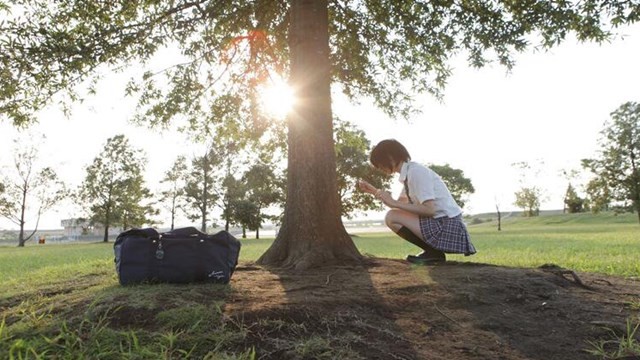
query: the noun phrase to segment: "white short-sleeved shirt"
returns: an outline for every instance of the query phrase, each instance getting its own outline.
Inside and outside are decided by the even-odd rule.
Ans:
[[[404,163],[401,168],[399,180],[403,185],[406,178],[408,190],[412,202],[416,204],[421,204],[425,201],[430,200],[434,200],[435,210],[434,218],[446,217],[454,217],[461,214],[462,210],[455,201],[447,187],[439,175],[427,167],[415,162],[410,161]]]

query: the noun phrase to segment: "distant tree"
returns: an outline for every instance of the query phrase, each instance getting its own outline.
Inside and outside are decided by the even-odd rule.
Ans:
[[[598,159],[586,159],[582,161],[583,166],[590,170],[599,179],[593,185],[606,185],[611,194],[611,198],[619,203],[618,209],[622,211],[636,212],[640,224],[640,103],[634,102],[627,102],[611,113],[611,119],[605,123],[605,127],[601,132],[601,137],[599,141],[600,149]]]
[[[230,173],[225,176],[222,182],[222,187],[223,193],[218,203],[222,210],[222,216],[225,224],[224,227],[226,231],[229,231],[230,225],[240,224],[240,220],[236,219],[237,214],[236,207],[242,201],[246,201],[247,191],[247,187],[244,181],[237,179]]]
[[[239,154],[244,146],[244,142],[238,142],[227,139],[225,140],[215,140],[214,150],[221,162],[212,169],[217,184],[214,188],[215,200],[213,204],[221,210],[223,219],[225,224],[224,227],[228,232],[231,224],[235,222],[234,215],[235,211],[234,208],[235,204],[246,196],[246,186],[236,177],[242,165]]]
[[[565,191],[565,195],[563,199],[563,213],[567,212],[568,208],[568,203],[566,203],[570,200],[566,196],[570,194],[568,190],[571,188],[577,198],[577,192],[576,194],[575,189],[572,185],[579,173],[578,170],[574,169],[564,169],[560,171],[562,175],[566,180],[568,185],[567,191]]]
[[[368,155],[370,148],[370,143],[364,132],[348,122],[336,118],[334,130],[337,173],[337,184],[340,201],[340,215],[347,218],[352,218],[355,213],[359,211],[379,210],[383,209],[383,205],[373,197],[361,191],[355,191],[357,181],[362,178],[378,188],[388,188],[392,177],[376,170],[370,165]]]
[[[155,202],[151,201],[153,195],[151,191],[145,187],[145,182],[141,173],[128,179],[124,183],[124,188],[127,192],[120,192],[116,202],[121,210],[121,223],[123,229],[139,228],[145,225],[156,225],[158,221],[153,218],[158,215],[159,211],[155,207]]]
[[[515,197],[514,205],[522,209],[523,209],[523,216],[535,216],[539,215],[540,207],[544,197],[544,192],[537,184],[538,179],[544,165],[543,160],[539,160],[533,164],[525,161],[513,163],[512,166],[520,172],[520,176],[519,180],[520,188],[514,193]]]
[[[276,204],[282,204],[284,200],[284,189],[282,188],[283,180],[274,172],[275,167],[273,164],[265,163],[256,163],[243,175],[242,179],[246,190],[246,199],[255,205],[256,216],[252,221],[255,226],[250,228],[256,231],[256,239],[259,239],[259,230],[264,222],[268,220],[273,220],[273,216],[265,214],[264,210],[270,206]]]
[[[474,193],[475,190],[470,179],[465,177],[463,170],[452,168],[449,164],[441,165],[434,165],[432,164],[428,166],[439,175],[447,186],[453,197],[460,207],[464,208],[466,201],[466,196]]]
[[[68,195],[66,186],[58,177],[54,170],[49,167],[38,167],[39,151],[36,144],[26,144],[22,141],[16,140],[14,149],[14,165],[12,174],[3,172],[3,176],[0,179],[0,215],[19,226],[18,246],[23,247],[27,241],[31,239],[38,229],[39,221],[42,214],[49,210]],[[28,216],[35,216],[35,224],[32,232],[26,236],[25,227]]]
[[[585,207],[589,209],[592,212],[597,214],[602,211],[609,211],[612,200],[611,191],[605,179],[600,177],[601,178],[595,177],[588,182],[586,186],[586,191],[587,197],[585,200]]]
[[[539,189],[535,187],[522,188],[515,192],[515,199],[514,205],[522,209],[523,209],[523,216],[530,217],[539,215],[540,207],[540,201],[541,193]]]
[[[170,169],[166,172],[164,177],[161,181],[165,188],[161,192],[160,202],[165,204],[166,209],[169,211],[171,220],[171,230],[173,230],[175,226],[175,219],[179,210],[183,208],[185,199],[184,200],[187,172],[188,167],[184,156],[178,156]]]
[[[564,200],[565,209],[570,213],[578,213],[583,211],[584,204],[585,200],[579,197],[574,188],[571,184],[569,184],[565,193]]]
[[[4,183],[1,181],[5,181],[5,179],[1,179],[0,177],[0,209],[2,209],[6,208],[10,206],[9,203],[4,197],[6,191],[6,187]]]
[[[242,238],[247,238],[246,233],[246,229],[253,230],[257,230],[261,224],[260,213],[258,205],[254,202],[250,200],[246,199],[242,199],[234,202],[233,211],[234,212],[233,217],[242,228]]]
[[[142,151],[132,146],[125,135],[117,135],[108,139],[103,150],[86,169],[86,176],[78,191],[77,195],[81,203],[85,204],[90,214],[89,218],[92,223],[104,226],[104,234],[103,241],[108,243],[109,227],[116,226],[128,227],[154,223],[149,216],[156,213],[151,206],[142,204],[147,199],[151,198],[151,193],[144,185],[143,174],[146,160]]]
[[[195,221],[199,220],[201,224],[200,229],[202,232],[206,232],[210,214],[215,202],[219,197],[217,194],[215,186],[218,180],[215,173],[216,168],[221,164],[223,159],[221,159],[214,146],[210,145],[206,150],[203,156],[192,158],[191,167],[186,181],[185,196],[187,203],[186,212],[187,216],[191,221]]]

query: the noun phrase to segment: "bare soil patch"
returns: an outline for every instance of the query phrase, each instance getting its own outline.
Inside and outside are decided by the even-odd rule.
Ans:
[[[224,312],[230,322],[247,334],[240,347],[256,349],[256,358],[269,359],[310,358],[419,359],[594,359],[585,349],[591,348],[588,342],[607,338],[612,333],[606,329],[624,330],[626,319],[637,316],[637,309],[629,304],[639,303],[640,281],[602,275],[582,273],[575,274],[553,266],[532,269],[510,268],[482,264],[450,262],[435,266],[416,266],[400,260],[368,259],[365,266],[341,266],[320,268],[299,273],[264,268],[250,264],[240,264],[231,282],[232,291],[226,296]]]

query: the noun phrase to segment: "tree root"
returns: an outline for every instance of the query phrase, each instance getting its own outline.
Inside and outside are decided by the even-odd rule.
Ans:
[[[588,290],[595,291],[595,288],[584,283],[577,274],[573,270],[565,269],[556,265],[552,264],[545,264],[539,267],[545,272],[549,272],[562,278],[566,280],[571,281],[564,276],[567,275],[571,275],[573,278],[573,282],[577,285],[583,288]]]
[[[456,325],[460,327],[462,327],[462,325],[442,311],[441,311],[435,303],[433,303],[434,307],[438,313],[439,313],[446,318],[452,322]]]

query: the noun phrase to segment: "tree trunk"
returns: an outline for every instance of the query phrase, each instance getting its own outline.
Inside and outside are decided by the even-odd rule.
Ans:
[[[19,239],[18,237],[19,242],[18,247],[24,247],[26,240],[25,242],[24,229],[24,222],[21,222],[20,226],[19,235]]]
[[[18,246],[20,247],[24,247],[25,243],[26,242],[24,233],[25,231],[24,227],[26,222],[25,222],[26,200],[27,190],[28,186],[26,182],[25,180],[25,182],[22,193],[22,197],[21,210],[20,221],[19,242]]]
[[[110,221],[111,211],[110,212],[111,207],[110,206],[106,209],[105,213],[104,232],[103,242],[108,242],[108,230],[110,225]],[[110,202],[110,197],[109,200]]]
[[[22,227],[21,228],[19,234],[19,239],[18,247],[24,247],[26,242],[24,239],[24,231]]]
[[[176,209],[176,198],[174,195],[172,199],[171,214],[171,230],[174,230],[175,221]]]
[[[200,209],[201,209],[201,226],[200,231],[204,233],[206,233],[206,211],[203,207],[207,205],[202,205]]]
[[[297,95],[297,103],[288,118],[288,165],[287,194],[283,224],[273,244],[258,260],[259,264],[290,268],[299,270],[326,265],[358,262],[363,259],[341,223],[336,178],[336,163],[333,139],[330,89],[330,73],[328,37],[328,9],[327,0],[292,0],[289,36],[289,45],[291,53],[291,72],[290,83]]]
[[[203,158],[203,188],[202,195],[201,216],[202,216],[201,221],[201,232],[206,233],[207,231],[208,202],[209,200],[208,193],[209,185],[208,180],[209,162],[210,160],[208,151]]]
[[[634,205],[638,218],[638,222],[640,225],[640,190],[636,190],[636,198],[633,202],[632,205]],[[640,180],[638,183],[640,184]]]

